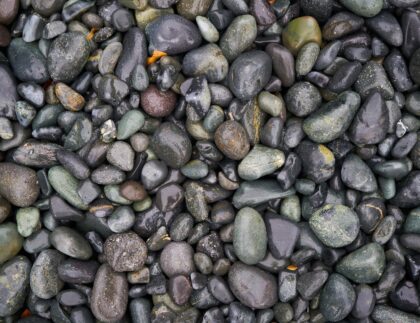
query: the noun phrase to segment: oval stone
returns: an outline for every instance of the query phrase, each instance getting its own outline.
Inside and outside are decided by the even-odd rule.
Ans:
[[[85,260],[89,259],[92,255],[92,249],[90,245],[87,240],[76,231],[72,229],[67,227],[62,226],[57,228],[50,234],[50,241],[53,246],[62,253],[74,258],[78,259]]]
[[[236,256],[243,262],[249,265],[257,264],[260,261],[265,257],[267,246],[267,233],[264,221],[259,213],[254,208],[246,207],[240,210],[235,217],[233,237],[233,244]]]
[[[83,34],[79,32],[69,32],[61,35],[55,39],[52,43],[48,53],[48,69],[52,78],[56,81],[68,82],[73,80],[82,70],[89,57],[90,51],[89,43],[88,42]]]
[[[125,313],[128,301],[128,285],[125,273],[120,273],[114,272],[108,264],[103,264],[98,270],[95,279],[92,291],[91,300],[91,311],[98,320],[106,322],[116,322],[121,320]]]
[[[273,306],[278,300],[277,282],[274,276],[256,267],[247,265],[240,262],[235,262],[230,269],[228,276],[228,280],[229,286],[233,294],[245,305],[251,308],[258,309],[264,309]]]
[[[321,241],[326,245],[333,248],[337,248],[347,246],[355,240],[360,230],[360,225],[358,217],[356,213],[346,206],[342,205],[336,205],[328,204],[314,212],[309,221],[310,226],[312,230]]]
[[[294,19],[288,23],[282,34],[283,45],[291,51],[295,56],[302,47],[306,44],[310,42],[315,42],[319,46],[321,45],[322,37],[321,31],[317,21],[313,17],[309,16],[305,16]]]
[[[15,256],[21,250],[23,243],[23,238],[18,234],[17,228],[15,224],[10,222],[6,223],[0,225],[0,264],[2,264]]]

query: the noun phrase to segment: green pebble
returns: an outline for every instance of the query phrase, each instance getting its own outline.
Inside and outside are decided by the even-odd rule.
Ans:
[[[281,203],[280,210],[280,214],[285,217],[295,222],[299,222],[301,218],[301,207],[299,197],[296,195],[292,195],[284,198]]]
[[[132,201],[129,200],[120,195],[120,192],[119,185],[106,185],[104,188],[104,193],[107,198],[112,202],[124,205],[128,205],[132,204]]]
[[[295,67],[297,76],[304,76],[308,74],[312,69],[318,57],[320,50],[320,46],[314,42],[310,42],[303,46],[299,51],[298,55],[296,59]]]
[[[203,121],[203,127],[206,131],[210,132],[214,132],[220,124],[222,124],[224,120],[224,111],[221,107],[216,105],[212,105],[210,108]]]
[[[420,207],[419,207],[412,210],[411,210],[406,219],[404,225],[404,232],[407,233],[413,233],[420,234]]]
[[[356,14],[363,17],[372,17],[376,15],[382,10],[383,6],[383,0],[340,0],[341,4]]]
[[[117,131],[117,140],[124,140],[128,138],[134,134],[142,128],[145,122],[145,118],[143,113],[136,109],[132,109],[124,114],[120,121],[118,122]]]
[[[267,246],[267,233],[264,221],[260,214],[254,209],[246,206],[237,213],[234,224],[233,241],[233,246],[237,257],[243,262],[249,265],[253,265],[258,263],[265,257]]]
[[[152,206],[152,200],[150,197],[146,197],[144,200],[133,203],[133,208],[136,212],[140,212],[144,211],[148,209]]]
[[[185,165],[180,169],[182,174],[188,178],[197,180],[206,177],[209,171],[208,166],[206,163],[200,160],[191,160]]]
[[[21,208],[17,211],[16,215],[17,229],[21,236],[26,237],[30,236],[36,229],[40,227],[40,213],[38,208],[32,207],[28,207],[26,208]]]
[[[286,112],[286,106],[284,101],[280,94],[276,95],[270,93],[270,92],[266,91],[262,91],[258,96],[258,104],[261,110],[269,114],[274,117],[278,117],[279,116],[283,118],[285,118]]]
[[[19,253],[21,249],[23,244],[23,240],[22,236],[18,233],[16,225],[13,223],[8,222],[0,225],[0,265],[4,263],[12,258]]]
[[[57,193],[69,203],[75,207],[84,210],[88,209],[88,205],[81,199],[77,192],[79,183],[79,181],[68,172],[64,167],[60,166],[53,166],[48,172],[48,179],[51,185]]]

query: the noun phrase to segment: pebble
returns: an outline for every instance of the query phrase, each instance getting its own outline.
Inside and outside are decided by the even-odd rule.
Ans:
[[[385,268],[385,254],[383,248],[377,243],[369,243],[347,255],[339,262],[336,268],[337,272],[345,276],[356,283],[373,283],[378,281],[381,277]]]
[[[307,75],[313,68],[317,60],[320,50],[320,48],[318,44],[314,42],[309,42],[302,47],[299,51],[296,60],[296,74],[298,77]]]
[[[292,86],[295,80],[295,61],[293,56],[291,52],[285,47],[275,43],[271,43],[267,45],[265,50],[270,56],[272,60],[273,69],[275,73],[279,78],[281,80],[282,86],[288,87]]]
[[[195,269],[193,258],[193,251],[192,247],[185,242],[170,242],[163,250],[160,256],[159,264],[162,270],[169,278],[178,275],[188,275],[192,273]]]
[[[268,247],[271,253],[274,257],[279,259],[286,258],[291,256],[298,240],[300,232],[300,230],[296,224],[289,220],[274,213],[270,212],[265,215],[265,222],[267,230],[268,240]]]
[[[25,238],[30,236],[34,232],[41,226],[40,221],[40,213],[38,209],[34,207],[30,207],[26,208],[20,208],[16,213],[16,217],[17,229],[20,235]]]
[[[117,130],[117,140],[124,140],[135,134],[139,130],[142,128],[145,122],[145,118],[143,113],[137,110],[131,110],[126,112],[118,123]]]
[[[250,266],[239,262],[237,262],[232,265],[228,275],[228,284],[233,294],[246,306],[257,309],[264,309],[273,306],[278,300],[277,282],[274,276],[254,266]]]
[[[85,103],[85,100],[82,95],[73,90],[72,88],[67,85],[63,83],[60,82],[55,85],[55,94],[60,102],[63,106],[65,108],[69,110],[69,111],[76,112],[80,110],[84,107]]]
[[[190,21],[178,15],[168,14],[158,18],[147,25],[146,30],[146,35],[149,41],[149,51],[157,50],[162,51],[170,55],[174,55],[183,53],[198,47],[201,43],[202,40],[201,35],[197,27]]]
[[[377,90],[382,94],[383,98],[389,100],[394,96],[394,90],[390,82],[382,65],[372,61],[365,64],[355,84],[355,89],[360,95],[364,100],[372,91]]]
[[[161,124],[154,134],[151,140],[151,147],[158,157],[168,165],[173,168],[179,168],[186,164],[190,158],[192,150],[191,142],[185,133],[174,124],[169,122],[166,122]]]
[[[166,91],[161,91],[154,85],[148,85],[150,86],[141,93],[141,105],[144,111],[149,115],[153,117],[165,117],[172,113],[176,105],[177,100],[177,96],[174,92],[170,90]]]
[[[242,15],[237,17],[231,22],[226,30],[223,34],[220,40],[220,47],[223,53],[227,60],[231,62],[235,59],[249,47],[254,41],[257,36],[257,24],[254,16],[250,15]]]
[[[86,284],[93,283],[97,271],[99,266],[98,262],[92,260],[86,261],[69,258],[64,261],[60,263],[57,269],[59,278],[63,281],[67,283],[76,284]]]
[[[50,241],[53,246],[58,250],[64,254],[73,258],[84,260],[91,258],[92,254],[92,249],[88,242],[76,231],[67,227],[62,226],[55,229],[50,236]]]
[[[292,52],[293,55],[297,55],[303,46],[310,42],[314,42],[320,46],[321,44],[322,36],[320,28],[317,22],[313,17],[309,16],[305,16],[294,19],[288,23],[286,27],[282,33],[282,37],[283,45]]]
[[[143,266],[147,257],[147,247],[144,241],[136,234],[132,232],[128,232],[126,233],[120,233],[112,235],[105,240],[104,249],[104,254],[108,263],[114,271],[119,272],[133,271],[140,270]]]
[[[352,243],[356,238],[359,232],[360,225],[359,224],[359,220],[355,212],[343,205],[334,205],[328,204],[314,212],[309,221],[311,228],[319,239],[327,246],[335,248],[346,246]]]
[[[354,116],[359,108],[360,102],[360,97],[357,93],[350,91],[341,94],[334,100],[329,102],[316,111],[309,115],[303,122],[303,130],[312,141],[319,143],[324,143],[329,142],[343,135],[350,125]]]
[[[237,214],[234,221],[233,244],[236,256],[244,263],[250,265],[256,264],[265,257],[267,246],[267,233],[263,218],[261,216],[256,210],[249,207],[244,207]]]
[[[354,154],[348,154],[344,160],[341,170],[341,178],[344,184],[353,189],[364,192],[373,192],[378,189],[378,185],[375,177],[372,171],[366,163],[358,156]]]
[[[57,37],[51,44],[48,54],[48,70],[52,78],[56,81],[68,82],[74,80],[79,73],[81,72],[88,59],[90,53],[89,44],[82,33],[78,32],[67,32]]]
[[[384,4],[383,5],[383,0],[366,0],[368,1],[357,0],[353,1],[349,0],[340,0],[340,3],[347,8],[356,14],[360,16],[369,18],[370,17],[376,16],[382,9]]]
[[[0,264],[3,264],[18,254],[22,247],[23,241],[22,236],[18,233],[17,228],[15,224],[10,222],[5,222],[7,223],[0,224],[0,231],[1,235],[0,244]]]
[[[356,298],[356,294],[352,286],[348,280],[344,277],[338,274],[333,273],[329,278],[326,284],[321,293],[319,306],[321,312],[327,321],[336,322],[343,320],[351,311],[355,302]]]
[[[229,70],[228,78],[229,88],[236,97],[241,100],[249,100],[258,94],[268,82],[270,78],[272,70],[272,63],[269,55],[262,51],[254,50],[242,54],[235,59]]]
[[[20,2],[17,0],[2,0],[0,4],[1,11],[0,18],[0,23],[3,24],[7,25],[11,23],[14,19],[18,13],[19,5]]]
[[[394,308],[387,305],[376,305],[372,314],[372,318],[376,321],[391,321],[400,322],[415,323],[419,321],[418,316],[404,312]]]
[[[65,256],[55,250],[51,249],[46,249],[41,252],[37,257],[32,267],[30,274],[30,286],[33,293],[38,297],[42,299],[49,299],[57,295],[64,286],[64,282],[59,278],[58,273],[58,267],[63,260],[64,262]]]
[[[198,16],[201,15],[205,15],[209,9],[213,1],[209,0],[200,0],[196,1],[192,0],[181,0],[177,2],[176,8],[178,13],[182,16],[188,19],[193,20]]]
[[[134,159],[135,155],[130,145],[122,141],[117,141],[112,143],[108,149],[106,157],[109,163],[122,170],[123,171],[131,171],[134,166]]]
[[[114,272],[110,266],[106,264],[104,264],[98,269],[93,286],[91,297],[91,309],[93,314],[98,320],[108,322],[118,321],[122,319],[126,310],[128,302],[128,284],[124,274],[122,273]]]
[[[201,16],[197,16],[196,18],[196,22],[199,29],[202,37],[208,42],[210,43],[214,43],[218,41],[219,39],[219,33],[215,26],[214,26],[208,18]]]
[[[320,107],[322,100],[321,94],[315,86],[308,82],[298,82],[288,89],[285,99],[287,106],[287,110],[299,117],[303,117],[309,115]]]

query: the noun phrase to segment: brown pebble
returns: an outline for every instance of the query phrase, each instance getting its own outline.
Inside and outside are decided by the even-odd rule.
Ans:
[[[147,193],[143,186],[138,182],[133,180],[129,180],[125,182],[120,186],[120,192],[121,196],[131,201],[140,201],[144,200],[147,196]]]
[[[178,275],[180,276],[175,276],[170,278],[168,288],[168,292],[175,304],[180,305],[184,305],[188,300],[190,296],[192,291],[192,287],[190,282],[188,278],[182,275]]]
[[[0,24],[4,24],[7,25],[11,23],[14,19],[16,16],[18,12],[20,0],[0,0]]]
[[[4,47],[8,46],[11,40],[11,37],[9,31],[5,26],[1,25],[0,26],[0,47]]]
[[[141,93],[141,105],[144,111],[149,115],[153,117],[164,117],[170,115],[174,109],[176,104],[177,99],[177,95],[173,91],[169,90],[164,92],[159,90],[155,85],[150,85],[145,91]]]
[[[61,104],[67,109],[74,112],[81,110],[84,106],[85,105],[85,101],[84,97],[72,89],[72,88],[65,84],[60,82],[55,85],[55,93]]]
[[[215,133],[215,141],[216,145],[222,152],[225,155],[229,158],[235,160],[240,160],[244,158],[249,151],[250,147],[249,141],[245,130],[242,125],[235,121],[230,120],[221,124],[217,129]]]
[[[0,223],[1,223],[10,215],[11,209],[11,205],[8,201],[1,197],[0,198]]]

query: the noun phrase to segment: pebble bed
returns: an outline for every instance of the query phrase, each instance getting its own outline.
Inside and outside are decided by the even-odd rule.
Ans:
[[[275,322],[420,323],[420,0],[0,0],[0,323],[88,323],[92,322],[137,323],[270,323]]]

